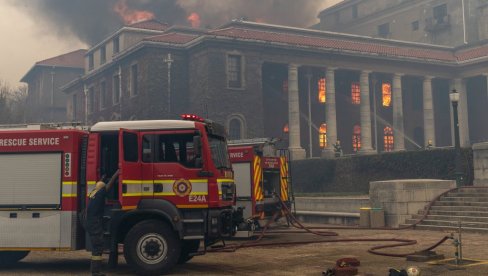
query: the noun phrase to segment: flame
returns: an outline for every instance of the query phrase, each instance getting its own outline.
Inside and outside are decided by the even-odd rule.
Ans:
[[[153,13],[148,11],[142,10],[138,10],[130,9],[127,5],[127,0],[120,0],[114,5],[113,9],[123,20],[125,24],[132,24],[143,21],[152,19],[155,17]]]
[[[199,14],[195,12],[192,12],[187,18],[187,19],[191,24],[193,28],[199,28],[201,24],[201,22]]]

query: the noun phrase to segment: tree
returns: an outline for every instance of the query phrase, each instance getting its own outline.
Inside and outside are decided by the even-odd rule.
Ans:
[[[27,87],[22,85],[15,88],[9,85],[6,81],[0,80],[0,124],[5,124],[20,123],[24,122],[25,105],[27,94]]]

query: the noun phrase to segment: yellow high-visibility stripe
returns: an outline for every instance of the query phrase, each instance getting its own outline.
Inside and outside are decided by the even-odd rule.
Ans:
[[[159,192],[152,194],[154,193],[149,193],[145,192],[147,193],[123,193],[122,195],[126,197],[141,196],[150,196],[154,195],[155,196],[175,196],[177,195],[173,192]],[[208,195],[208,192],[191,192],[190,195],[196,196],[207,195]]]
[[[217,183],[222,182],[228,182],[226,183],[231,182],[231,183],[235,181],[232,179],[217,179]]]
[[[194,205],[175,205],[179,208],[208,208],[208,204],[196,204]]]
[[[263,175],[262,174],[261,163],[261,159],[259,156],[255,156],[253,163],[254,173],[253,180],[254,178],[254,196],[256,201],[259,201],[263,199],[263,194],[261,184]]]
[[[129,210],[134,209],[138,206],[136,205],[132,205],[130,206],[122,206],[122,210]]]
[[[281,198],[283,201],[287,201],[288,199],[288,165],[284,156],[283,155],[280,159],[281,166],[280,167],[280,172],[281,192]]]
[[[75,181],[63,181],[62,184],[65,185],[77,185],[77,182]]]
[[[76,197],[77,197],[77,194],[64,194],[63,192],[62,196],[63,198]]]
[[[71,251],[73,250],[69,247],[57,248],[49,248],[31,247],[2,247],[0,252],[3,251]]]

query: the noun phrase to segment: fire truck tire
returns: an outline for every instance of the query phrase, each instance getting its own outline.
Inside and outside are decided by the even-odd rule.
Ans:
[[[0,267],[4,267],[12,265],[16,263],[24,258],[28,255],[30,251],[1,251],[0,254]]]
[[[192,253],[197,252],[200,245],[200,240],[184,240],[186,241],[182,241],[182,247],[180,256],[177,263],[179,264],[183,264],[187,262],[193,258],[193,256],[188,256]]]
[[[138,275],[159,275],[167,273],[175,266],[179,258],[181,250],[181,244],[177,235],[170,226],[163,222],[158,220],[147,220],[137,224],[127,233],[124,243],[124,256],[128,264],[135,269]]]

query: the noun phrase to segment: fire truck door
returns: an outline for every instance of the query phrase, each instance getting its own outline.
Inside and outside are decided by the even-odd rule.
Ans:
[[[123,209],[131,209],[136,207],[139,200],[142,195],[142,171],[140,154],[140,138],[139,132],[130,130],[121,129],[119,132],[119,166],[121,170],[119,177],[119,198]]]

